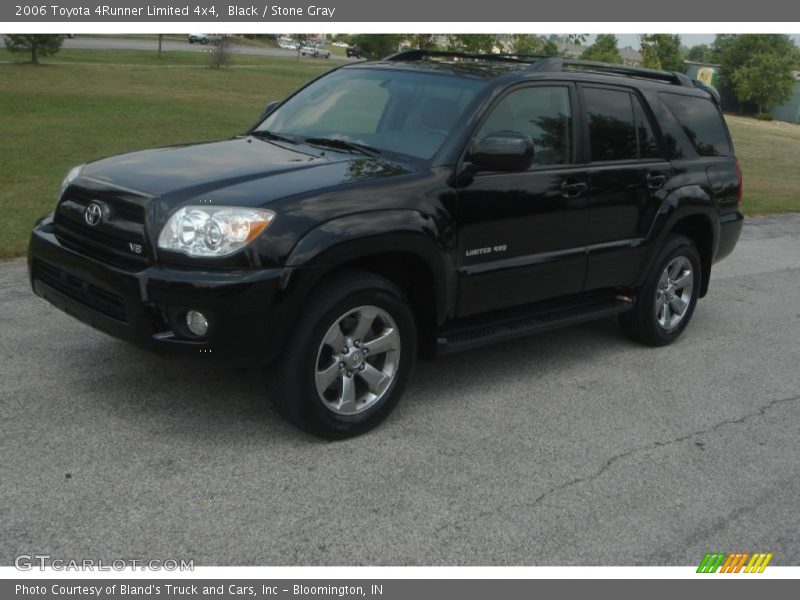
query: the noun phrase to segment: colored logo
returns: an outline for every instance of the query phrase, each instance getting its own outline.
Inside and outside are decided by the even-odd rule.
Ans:
[[[697,569],[696,573],[737,573],[741,572],[746,573],[763,573],[773,556],[773,553],[748,553],[706,553],[703,559]]]

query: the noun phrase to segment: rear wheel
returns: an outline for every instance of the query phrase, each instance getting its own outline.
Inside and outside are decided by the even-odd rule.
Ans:
[[[623,329],[632,339],[648,345],[659,346],[671,343],[677,339],[688,325],[694,311],[698,297],[702,275],[700,258],[695,243],[682,235],[671,235],[658,256],[637,296],[635,308],[621,315],[620,320]]]
[[[320,287],[314,294],[316,298],[308,308],[291,336],[283,362],[279,367],[279,385],[275,391],[275,400],[280,411],[291,421],[305,430],[327,438],[344,438],[364,433],[382,421],[393,409],[400,397],[410,374],[416,354],[416,330],[412,313],[401,291],[389,281],[367,273],[349,272],[341,277]]]

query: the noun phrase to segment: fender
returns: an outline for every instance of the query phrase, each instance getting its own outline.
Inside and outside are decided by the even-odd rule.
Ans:
[[[456,280],[452,256],[445,246],[446,237],[434,219],[420,211],[408,209],[389,209],[356,213],[333,219],[319,225],[305,234],[297,243],[285,262],[288,273],[295,273],[310,267],[309,271],[317,273],[317,281],[334,268],[373,255],[390,252],[411,253],[422,259],[431,271],[436,302],[436,321],[440,324],[449,316],[455,306]]]
[[[645,242],[647,248],[646,257],[642,264],[642,270],[636,280],[636,286],[641,284],[669,234],[680,220],[693,215],[703,215],[707,220],[712,232],[712,238],[710,242],[710,259],[716,254],[719,241],[719,222],[717,214],[717,208],[710,191],[699,185],[688,185],[673,189],[663,200],[653,220]],[[701,295],[705,295],[710,277],[710,272],[711,259],[704,265],[703,281],[701,287]]]

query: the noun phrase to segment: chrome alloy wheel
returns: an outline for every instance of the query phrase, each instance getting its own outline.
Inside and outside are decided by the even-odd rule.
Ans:
[[[327,331],[318,350],[315,371],[315,383],[318,394],[324,406],[338,415],[354,415],[365,411],[382,399],[389,389],[398,369],[401,347],[401,339],[395,322],[385,310],[375,306],[366,305],[352,309],[337,319]]]
[[[694,280],[692,265],[689,259],[684,256],[678,256],[668,263],[659,280],[656,292],[655,305],[656,320],[660,328],[670,331],[676,328],[682,321],[691,302]]]

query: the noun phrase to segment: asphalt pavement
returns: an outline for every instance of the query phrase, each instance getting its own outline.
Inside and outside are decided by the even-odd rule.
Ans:
[[[749,220],[734,255],[715,267],[709,296],[699,303],[690,327],[675,345],[658,349],[640,347],[623,337],[612,319],[421,363],[402,403],[382,426],[361,438],[335,443],[316,440],[286,424],[272,407],[265,392],[268,374],[173,361],[153,356],[88,328],[30,293],[23,260],[0,263],[0,562],[9,565],[18,554],[46,553],[56,558],[193,558],[196,565],[558,565],[697,565],[706,551],[773,551],[773,564],[800,564],[800,214]]]

